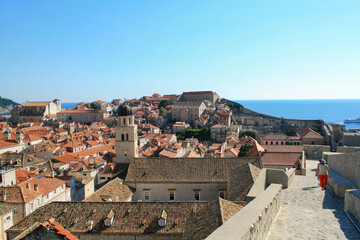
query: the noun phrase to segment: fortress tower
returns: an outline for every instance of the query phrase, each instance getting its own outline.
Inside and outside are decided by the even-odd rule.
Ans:
[[[122,104],[118,109],[118,118],[119,124],[116,128],[116,139],[115,143],[116,149],[116,156],[115,163],[130,163],[130,160],[138,157],[138,146],[137,127],[134,123],[134,116],[131,108],[126,104]]]

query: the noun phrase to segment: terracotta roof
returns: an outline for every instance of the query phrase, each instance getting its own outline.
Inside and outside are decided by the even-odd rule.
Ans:
[[[72,240],[77,240],[79,239],[70,232],[63,227],[57,222],[53,219],[55,218],[51,218],[41,224],[41,226],[45,227],[51,231],[65,238],[65,239]]]
[[[141,159],[132,159],[130,163],[128,173],[125,182],[158,182],[162,183],[173,182],[227,182],[227,175],[231,169],[235,169],[248,164],[248,162],[258,164],[259,160],[258,158],[175,158],[171,159],[167,158],[145,158]]]
[[[182,236],[184,231],[185,223],[191,212],[196,212],[208,203],[206,202],[100,202],[53,202],[40,208],[22,220],[17,224],[8,230],[8,232],[19,231],[23,231],[36,222],[43,222],[47,219],[54,217],[56,221],[66,229],[74,234],[86,233],[89,231],[87,223],[93,220],[93,228],[91,232],[94,234],[122,234],[126,235],[133,234],[144,234],[169,236],[174,234]],[[167,214],[167,221],[166,226],[162,227],[158,226],[157,222],[163,209]],[[111,227],[104,226],[104,220],[112,210],[114,213],[114,220]]]
[[[19,183],[26,180],[39,174],[37,170],[35,171],[30,171],[23,169],[16,169],[15,171],[16,179],[16,183]]]
[[[38,177],[33,177],[29,179],[18,184],[17,186],[21,187],[24,190],[28,190],[30,191],[42,193],[44,195],[45,195],[61,186],[62,185],[66,183],[60,179],[42,176],[36,176]],[[34,184],[38,184],[38,191],[35,191],[34,188]],[[30,184],[30,190],[28,189],[27,188],[27,184]]]
[[[30,106],[28,107],[37,106],[46,106],[52,102],[50,101],[42,102],[38,101],[40,102],[26,102],[20,106],[26,106],[24,107]]]
[[[300,137],[303,138],[314,138],[323,139],[323,137],[318,133],[313,130],[314,129],[308,128],[304,128],[302,129],[297,132]]]
[[[280,152],[297,153],[302,153],[304,149],[303,146],[304,145],[261,145],[265,150],[267,152],[275,152],[282,153]]]
[[[18,145],[19,144],[15,141],[7,140],[0,140],[0,148],[2,148],[12,146]]]
[[[217,124],[211,127],[212,128],[226,128],[226,126],[222,124]]]
[[[211,94],[212,95],[216,93],[212,91],[192,91],[190,92],[183,92],[183,95],[207,95]]]
[[[54,218],[51,218],[42,223],[37,222],[32,225],[16,237],[15,236],[14,240],[18,240],[27,239],[27,237],[32,235],[33,232],[42,227],[47,229],[46,230],[46,231],[50,231],[54,234],[59,236],[63,239],[72,240],[78,240],[78,238],[59,224],[59,223],[54,220]]]
[[[86,202],[124,202],[128,200],[133,194],[135,190],[123,184],[123,180],[119,178],[115,178],[107,183],[102,187],[95,192],[90,196],[83,201]]]
[[[159,153],[160,158],[161,157],[174,158],[176,158],[177,155],[178,154],[171,151],[169,151],[165,149],[163,150]]]
[[[219,197],[219,198],[213,201],[209,202],[206,206],[202,208],[197,212],[191,214],[187,221],[185,225],[185,230],[183,239],[186,240],[201,239],[205,239],[209,235],[216,229],[222,225],[236,213],[241,210],[244,206],[244,204],[240,205],[227,200],[225,200]]]
[[[266,165],[274,165],[287,166],[291,167],[295,165],[297,160],[300,159],[301,161],[302,157],[302,153],[277,153],[267,152],[262,156],[263,164]]]
[[[286,140],[290,137],[284,134],[275,134],[271,133],[273,134],[268,134],[263,137],[262,136],[262,140]]]
[[[41,193],[30,190],[17,186],[13,186],[11,187],[0,187],[0,192],[2,191],[6,191],[8,194],[5,202],[8,203],[24,203],[29,201],[40,195],[41,195]]]

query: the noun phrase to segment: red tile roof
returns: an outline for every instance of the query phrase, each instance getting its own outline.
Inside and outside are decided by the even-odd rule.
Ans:
[[[54,218],[50,218],[40,225],[46,228],[51,230],[52,231],[56,234],[61,236],[68,240],[78,240],[78,238],[70,232],[63,227],[57,222],[56,222]]]

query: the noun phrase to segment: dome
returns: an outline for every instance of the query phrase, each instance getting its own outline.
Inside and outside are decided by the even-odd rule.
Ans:
[[[128,116],[133,115],[133,112],[131,108],[126,104],[121,104],[123,105],[120,105],[117,112],[118,112],[118,116]]]

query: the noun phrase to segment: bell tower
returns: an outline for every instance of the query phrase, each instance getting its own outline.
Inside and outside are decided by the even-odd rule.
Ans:
[[[138,145],[137,126],[134,122],[134,117],[132,109],[125,103],[118,108],[118,120],[119,124],[116,128],[116,139],[115,143],[116,149],[116,154],[115,163],[130,163],[131,159],[138,157]]]

